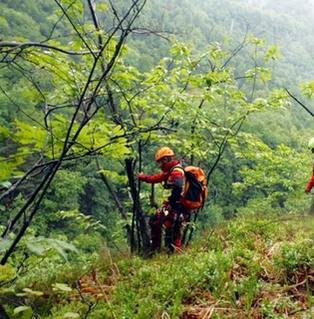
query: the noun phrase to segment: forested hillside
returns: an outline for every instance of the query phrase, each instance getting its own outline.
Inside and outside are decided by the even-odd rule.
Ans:
[[[109,1],[103,0],[3,0],[0,4],[0,230],[0,318],[287,318],[310,318],[313,311],[314,260],[313,249],[313,216],[307,216],[312,196],[303,192],[311,173],[311,155],[307,142],[313,137],[314,55],[314,5],[313,1],[225,0],[220,1],[138,0]],[[160,252],[152,256],[152,223],[157,207],[162,206],[168,195],[160,183],[153,186],[144,182],[149,179],[143,172],[150,174],[158,172],[157,153],[163,146],[170,147],[169,161],[179,159],[183,165],[194,165],[203,168],[208,192],[207,200],[200,209],[182,213],[162,209],[161,234],[168,235],[164,220],[173,216],[173,225],[178,225],[183,245],[177,246],[173,255],[167,255],[167,237]]]
[[[310,1],[252,1],[227,1],[152,1],[146,7],[142,23],[150,29],[158,31],[167,31],[161,34],[166,37],[173,33],[179,38],[198,47],[203,48],[216,41],[228,47],[232,51],[236,51],[249,32],[261,38],[269,44],[277,46],[276,53],[277,59],[269,64],[272,75],[267,87],[279,86],[288,88],[299,95],[299,84],[312,80],[314,75],[314,70],[310,65],[313,58],[313,30],[314,26],[313,21],[314,4]],[[268,113],[261,115],[257,119],[255,124],[259,131],[266,125],[276,134],[266,142],[281,143],[293,143],[295,148],[300,143],[299,132],[304,129],[304,133],[307,137],[307,130],[312,127],[312,121],[306,113],[294,104],[288,108],[290,112],[277,112],[270,123]],[[136,36],[135,46],[140,48],[141,52],[147,53],[140,56],[140,65],[149,67],[154,57],[158,57],[166,52],[168,45],[164,38],[153,37],[149,39]],[[243,75],[246,66],[250,64],[251,58],[245,54],[245,47],[234,58],[238,73]],[[292,136],[287,139],[284,131],[289,131]]]
[[[219,2],[215,1],[199,1],[152,1],[145,7],[145,14],[142,18],[144,25],[149,27],[153,30],[173,33],[188,42],[193,43],[200,47],[204,47],[214,41],[222,42],[227,41],[229,45],[234,47],[241,42],[247,31],[265,39],[267,42],[278,46],[282,54],[281,59],[272,65],[274,75],[273,82],[280,85],[295,84],[313,79],[313,68],[308,67],[309,63],[313,57],[313,2],[309,1],[298,2],[293,0],[289,1],[236,1],[224,0]],[[146,47],[149,57],[153,51],[156,57],[160,55],[160,44],[165,41],[154,38],[145,42],[144,51]]]

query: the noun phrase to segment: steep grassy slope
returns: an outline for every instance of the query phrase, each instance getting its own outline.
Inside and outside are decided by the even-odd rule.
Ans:
[[[239,218],[212,230],[204,237],[181,254],[170,256],[162,253],[151,259],[144,259],[118,254],[114,258],[108,250],[104,250],[97,255],[86,271],[67,261],[61,267],[56,265],[50,274],[40,266],[26,279],[19,281],[15,287],[16,291],[24,289],[24,294],[29,288],[32,292],[20,299],[20,303],[29,306],[41,318],[52,318],[56,319],[69,318],[132,318],[136,319],[155,318],[257,318],[312,318],[314,302],[313,294],[314,290],[314,217],[290,215],[283,217]]]

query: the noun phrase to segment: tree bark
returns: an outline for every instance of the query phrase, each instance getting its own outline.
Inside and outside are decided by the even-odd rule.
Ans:
[[[137,248],[143,254],[147,253],[150,247],[150,240],[148,228],[143,212],[141,208],[139,198],[139,194],[136,186],[136,182],[134,177],[134,173],[133,169],[134,159],[125,159],[126,169],[127,175],[128,177],[130,190],[133,202],[133,214],[135,222],[138,226],[137,230],[136,230],[138,238]],[[134,246],[130,248],[134,250]],[[134,235],[134,228],[133,231],[133,237]]]

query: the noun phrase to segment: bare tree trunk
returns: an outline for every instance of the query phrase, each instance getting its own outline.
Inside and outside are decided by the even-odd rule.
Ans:
[[[136,181],[135,181],[133,168],[134,160],[132,159],[125,159],[126,169],[127,175],[128,177],[130,190],[133,202],[133,217],[135,221],[138,226],[136,230],[136,234],[138,237],[137,247],[140,252],[144,254],[147,253],[150,247],[150,242],[148,226],[146,222],[145,217],[140,205],[139,196],[138,190],[136,186]],[[134,237],[135,228],[132,229]],[[131,247],[131,249],[133,252],[135,247]]]

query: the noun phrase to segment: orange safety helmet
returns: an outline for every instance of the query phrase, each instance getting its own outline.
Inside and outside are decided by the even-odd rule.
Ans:
[[[175,154],[173,150],[168,147],[163,147],[159,149],[158,149],[156,153],[155,154],[155,160],[158,161],[165,157],[170,156],[175,156]]]

